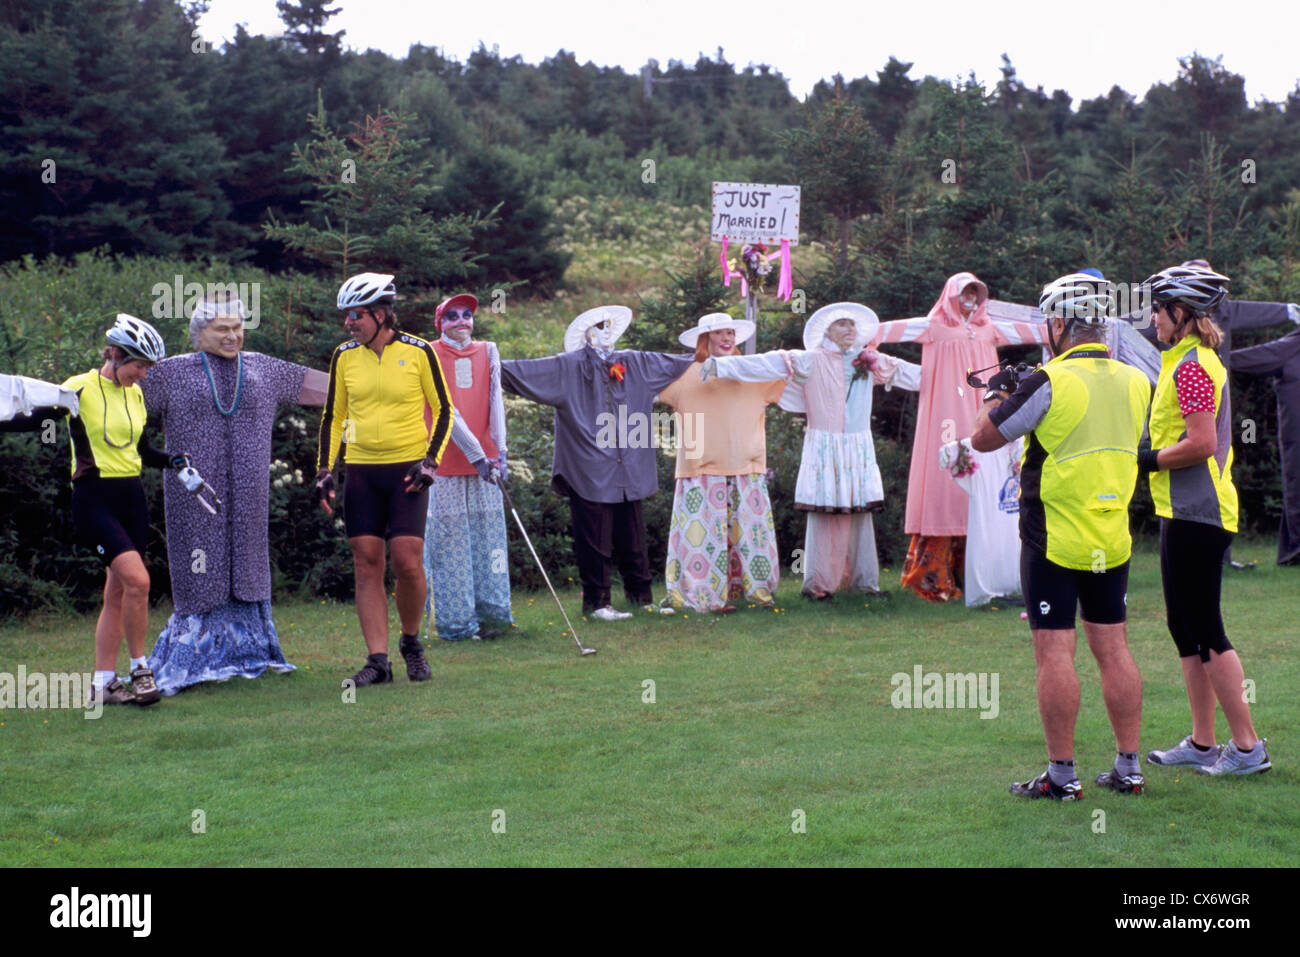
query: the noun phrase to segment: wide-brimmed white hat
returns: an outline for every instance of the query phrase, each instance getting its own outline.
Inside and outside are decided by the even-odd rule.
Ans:
[[[616,305],[605,305],[588,310],[576,317],[567,328],[564,339],[565,352],[579,351],[585,346],[587,330],[606,321],[611,323],[611,336],[609,340],[611,346],[620,337],[630,324],[632,317],[632,310],[626,306]]]
[[[701,335],[715,330],[734,329],[736,334],[735,345],[739,346],[753,335],[757,325],[752,321],[744,319],[736,319],[725,313],[719,312],[705,315],[698,320],[697,326],[680,334],[679,341],[690,350],[695,349]]]
[[[873,310],[861,304],[849,302],[836,302],[823,307],[814,312],[805,325],[803,336],[805,349],[812,350],[820,347],[830,324],[840,319],[849,319],[854,322],[858,332],[854,345],[854,349],[861,349],[875,337],[879,326],[879,318]]]

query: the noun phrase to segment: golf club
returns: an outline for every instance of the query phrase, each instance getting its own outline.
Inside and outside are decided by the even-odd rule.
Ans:
[[[549,590],[560,609],[562,615],[580,650],[582,656],[594,655],[597,649],[584,647],[570,621],[552,585],[545,569],[526,531],[509,495],[504,482],[498,482],[507,506],[510,510],[523,537],[541,572]]]

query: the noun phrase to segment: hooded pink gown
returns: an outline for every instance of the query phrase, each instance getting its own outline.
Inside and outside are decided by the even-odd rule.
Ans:
[[[910,467],[904,532],[924,537],[966,536],[969,497],[939,464],[939,449],[946,443],[971,436],[983,394],[966,383],[967,370],[986,368],[998,362],[997,346],[1045,344],[1046,325],[989,318],[987,308],[988,288],[970,272],[954,274],[946,281],[942,295],[926,317],[883,322],[873,344],[913,342],[922,345],[921,379],[918,413]],[[968,320],[963,317],[958,300],[961,292],[971,282],[980,287],[980,302]],[[981,374],[986,381],[991,371]]]

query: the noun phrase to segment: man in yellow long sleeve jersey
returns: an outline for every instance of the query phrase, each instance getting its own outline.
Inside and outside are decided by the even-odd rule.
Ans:
[[[428,680],[432,675],[417,635],[424,607],[426,586],[422,557],[429,488],[451,433],[454,409],[438,359],[428,342],[397,329],[394,305],[396,297],[392,275],[364,273],[349,278],[339,289],[337,303],[352,340],[339,345],[332,357],[327,395],[319,433],[316,487],[321,506],[330,515],[335,494],[334,466],[341,460],[347,463],[343,518],[354,560],[356,607],[368,654],[366,663],[349,681],[356,687],[393,681],[388,657],[388,609],[385,588],[385,539],[389,544],[402,632],[400,647],[410,681]],[[424,408],[427,401],[433,412],[432,430],[425,425]]]

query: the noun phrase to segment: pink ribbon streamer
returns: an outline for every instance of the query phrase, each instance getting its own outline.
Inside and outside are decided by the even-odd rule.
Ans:
[[[748,285],[747,280],[742,272],[733,271],[729,268],[727,256],[729,241],[728,237],[724,236],[722,242],[721,262],[724,278],[724,287],[730,287],[732,278],[739,278],[741,281],[741,291],[742,297],[747,297],[748,293]]]
[[[793,290],[789,240],[782,239],[781,244],[781,263],[777,293],[778,297],[788,302],[792,296]]]

